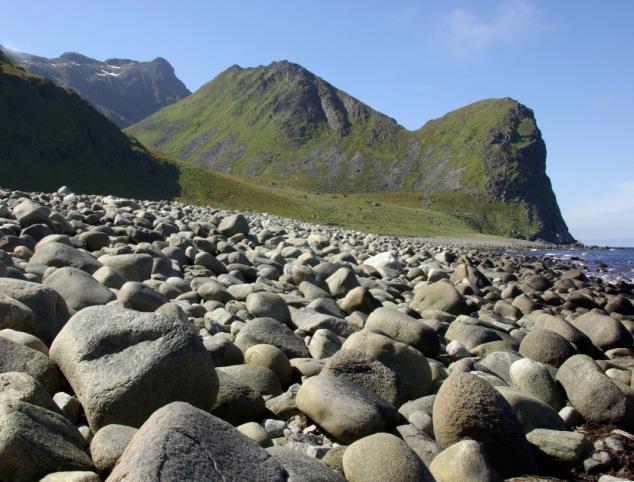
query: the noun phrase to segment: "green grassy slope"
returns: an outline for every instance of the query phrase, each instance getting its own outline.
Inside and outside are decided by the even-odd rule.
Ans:
[[[562,242],[572,241],[545,173],[545,147],[531,110],[508,98],[484,100],[454,111],[412,132],[324,81],[300,66],[283,61],[264,67],[249,68],[231,67],[189,97],[163,109],[126,130],[143,143],[184,161],[218,171],[253,177],[256,182],[266,184],[274,180],[280,185],[309,192],[352,193],[394,193],[418,200],[417,206],[451,214],[478,231],[525,238],[540,238]]]
[[[247,68],[231,67],[189,97],[127,129],[142,142],[177,158],[220,171],[273,179],[300,188],[315,189],[315,179],[332,179],[331,191],[359,191],[376,185],[371,168],[374,162],[390,163],[395,152],[403,151],[406,142],[405,131],[392,119],[377,112],[297,65],[286,61],[274,63],[267,67]],[[347,163],[338,164],[337,158],[349,159],[356,155],[363,159],[358,173],[347,174]],[[335,162],[323,161],[328,156]]]
[[[216,172],[186,163],[178,163],[181,169],[180,182],[183,190],[180,200],[198,204],[207,204],[223,208],[255,212],[264,212],[315,223],[333,225],[375,234],[419,236],[477,236],[478,232],[467,222],[459,217],[420,207],[417,196],[391,193],[321,194],[310,193],[276,184],[254,183],[253,179]]]
[[[136,140],[127,136],[76,94],[15,66],[0,52],[0,181],[2,186],[10,188],[49,191],[67,183],[78,192],[104,193],[151,199],[167,198],[179,195],[178,170],[174,165],[155,156]]]

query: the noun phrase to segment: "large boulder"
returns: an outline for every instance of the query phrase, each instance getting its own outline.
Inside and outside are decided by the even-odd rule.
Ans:
[[[8,403],[18,401],[25,402],[36,405],[46,409],[59,412],[59,409],[53,400],[49,392],[35,377],[23,372],[6,372],[0,374],[0,403]]]
[[[540,428],[555,430],[566,430],[566,425],[557,412],[551,407],[537,398],[510,387],[498,386],[496,388],[510,405],[517,418],[521,423],[525,433],[527,433],[535,429]]]
[[[52,361],[45,355],[39,351],[14,342],[4,337],[0,337],[0,373],[13,372],[21,372],[29,374],[48,389],[50,393],[54,393],[59,390],[60,382],[60,377],[58,369]]]
[[[524,357],[556,367],[559,367],[563,362],[576,353],[575,348],[562,336],[550,330],[538,329],[534,329],[522,339],[519,349],[519,353]]]
[[[6,338],[19,344],[36,350],[42,353],[47,356],[49,355],[48,347],[46,345],[42,340],[31,334],[20,331],[13,330],[8,328],[0,330],[0,337]]]
[[[143,253],[129,253],[131,254],[108,255],[101,256],[99,260],[103,265],[109,267],[128,281],[134,281],[141,282],[150,278],[152,271],[153,259],[151,255]]]
[[[21,302],[2,293],[0,293],[0,330],[5,329],[12,329],[32,333],[35,329],[33,311],[27,306]]]
[[[536,311],[531,313],[522,319],[533,324],[533,328],[538,329],[550,330],[562,336],[577,348],[580,352],[591,355],[596,350],[591,341],[584,333],[562,318],[544,312]]]
[[[69,317],[67,305],[61,296],[54,290],[37,283],[9,278],[0,278],[0,292],[18,301],[29,308],[33,314],[33,326],[27,325],[23,326],[23,330],[40,338],[46,343],[50,344]]]
[[[217,301],[222,303],[226,303],[232,299],[231,295],[223,284],[217,281],[212,279],[207,282],[201,286],[197,289],[197,293],[201,296],[203,300],[208,301]]]
[[[127,303],[135,310],[146,312],[153,312],[163,305],[168,303],[168,299],[147,285],[141,282],[129,281],[124,284],[119,291],[117,298],[119,300]]]
[[[314,332],[310,339],[308,347],[312,357],[316,359],[323,359],[331,357],[341,349],[344,339],[335,334],[327,329],[319,329]]]
[[[560,387],[555,380],[554,376],[545,364],[527,358],[523,358],[514,362],[511,366],[509,372],[512,385],[522,391],[537,398],[558,411],[565,405],[565,398]]]
[[[0,402],[0,480],[17,482],[38,480],[48,473],[64,470],[91,470],[93,465],[91,459],[84,450],[85,443],[80,433],[64,416],[36,405],[19,401],[5,403]]]
[[[527,439],[535,448],[538,458],[550,465],[572,467],[580,465],[584,457],[592,453],[594,448],[592,444],[582,433],[544,429],[536,429],[527,434]]]
[[[463,264],[460,264],[451,275],[450,280],[452,283],[456,284],[460,282],[464,279],[468,280],[471,285],[478,288],[483,288],[492,284],[487,277],[475,267]]]
[[[285,387],[290,382],[292,375],[292,368],[288,358],[280,349],[272,345],[265,344],[253,345],[244,352],[244,362],[249,365],[263,367],[270,369],[276,374],[281,384]]]
[[[507,477],[535,472],[536,468],[532,452],[527,442],[521,425],[507,402],[490,384],[473,374],[464,372],[451,374],[442,384],[433,405],[433,426],[437,442],[446,447],[454,444],[468,437],[481,443],[491,463],[500,474]]]
[[[439,354],[440,350],[440,340],[436,332],[422,321],[417,320],[394,308],[388,307],[382,307],[373,311],[369,316],[364,327],[367,330],[385,335],[399,342],[407,344],[417,349],[427,356],[435,356]]]
[[[103,265],[89,253],[60,242],[48,242],[38,248],[30,260],[31,263],[61,268],[62,267],[68,266],[83,270],[90,274],[94,273],[98,269]]]
[[[280,395],[283,391],[279,379],[274,371],[266,367],[255,365],[240,364],[240,365],[225,366],[217,370],[228,374],[233,377],[241,383],[249,386],[262,395],[270,395],[275,396]]]
[[[396,423],[399,414],[392,405],[365,388],[338,377],[321,375],[308,378],[301,386],[296,401],[298,409],[312,419],[322,428],[338,440],[345,443],[350,443],[358,439],[373,433],[383,431]]]
[[[431,473],[437,482],[502,482],[502,479],[489,462],[485,452],[480,444],[473,440],[466,439],[456,443],[448,447],[435,457],[429,467]]]
[[[373,357],[355,350],[345,349],[339,351],[329,358],[321,372],[322,375],[329,375],[341,377],[367,389],[396,406],[401,405],[406,398],[404,386],[395,371],[391,369]]]
[[[360,286],[359,281],[355,274],[348,268],[341,267],[325,280],[331,295],[338,298],[344,296],[353,289]]]
[[[89,424],[94,431],[107,424],[115,423],[139,427],[155,409],[175,400],[186,401],[209,411],[213,406],[218,388],[218,382],[213,364],[200,339],[191,328],[177,319],[165,315],[138,312],[111,306],[88,307],[72,317],[51,345],[51,357],[59,366],[84,408]]]
[[[267,344],[275,346],[287,355],[288,358],[299,358],[310,357],[309,351],[303,340],[292,332],[287,326],[280,322],[271,318],[257,318],[247,322],[246,326],[242,328],[236,338],[235,344],[244,352],[252,346],[259,344]]]
[[[123,425],[111,424],[103,427],[95,434],[90,443],[90,450],[91,456],[97,470],[101,473],[107,473],[111,471],[133,437],[136,433],[138,429]]]
[[[578,410],[585,420],[591,422],[621,424],[630,428],[634,426],[634,399],[630,391],[629,396],[620,389],[601,369],[589,356],[580,354],[570,357],[559,369],[555,378],[562,386],[572,406]]]
[[[422,353],[410,346],[393,340],[383,335],[363,330],[350,336],[342,346],[342,349],[355,350],[375,358],[396,372],[404,385],[408,399],[417,398],[428,393],[431,383],[431,371],[428,361]]]
[[[422,461],[403,440],[389,433],[378,433],[363,438],[355,442],[346,449],[343,456],[343,463],[344,473],[348,482],[433,482],[434,479],[425,465]]]
[[[219,388],[216,400],[213,407],[212,413],[218,417],[234,425],[239,425],[251,421],[258,420],[265,409],[265,403],[261,394],[249,386],[241,382],[234,377],[218,369]]]
[[[45,279],[44,284],[58,292],[64,299],[67,305],[71,310],[78,311],[88,306],[101,305],[108,303],[116,298],[113,292],[101,284],[90,275],[84,271],[71,267],[65,267],[57,270]]]
[[[498,331],[469,321],[458,318],[451,323],[445,334],[445,338],[450,341],[457,341],[463,344],[466,348],[470,350],[482,344],[501,340],[502,336]]]
[[[357,311],[368,314],[381,306],[380,301],[374,297],[370,291],[367,288],[359,286],[351,290],[340,300],[339,305],[343,312],[349,315]]]
[[[265,317],[272,318],[286,324],[291,323],[291,315],[288,307],[282,298],[278,295],[274,293],[264,292],[256,292],[248,295],[246,301],[247,310],[255,317]]]
[[[287,474],[278,461],[255,443],[227,423],[187,403],[181,402],[173,402],[157,410],[141,427],[132,439],[108,479],[109,482],[128,480],[158,481],[165,480],[206,480],[210,481],[249,480],[287,481]]]
[[[13,207],[13,214],[23,228],[36,224],[41,224],[53,225],[49,217],[50,213],[49,209],[27,198],[23,198]]]
[[[269,448],[266,451],[275,458],[284,468],[289,476],[289,480],[295,480],[305,482],[345,482],[345,479],[337,472],[319,460],[304,454],[299,451],[286,447],[278,446]]]
[[[248,222],[242,214],[233,215],[223,218],[218,226],[218,230],[225,236],[232,236],[236,234],[241,234],[248,235],[250,230]]]
[[[429,310],[437,310],[456,315],[465,314],[469,314],[470,310],[465,300],[451,283],[445,280],[441,280],[434,283],[423,286],[415,292],[411,307],[420,313]]]
[[[627,330],[623,324],[611,317],[594,312],[588,312],[578,317],[572,322],[573,326],[587,335],[595,346],[604,351],[614,348],[631,348],[633,344],[632,334]]]

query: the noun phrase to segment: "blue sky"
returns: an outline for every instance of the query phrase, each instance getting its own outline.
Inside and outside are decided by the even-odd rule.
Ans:
[[[148,60],[161,55],[170,61],[186,85],[193,91],[231,65],[254,66],[285,58],[298,63],[413,130],[451,110],[483,98],[510,96],[533,108],[548,148],[547,170],[572,235],[583,241],[634,243],[634,1],[544,1],[534,0],[442,1],[248,1],[237,2],[140,0],[97,2],[64,0],[58,1],[3,2],[0,20],[0,43],[11,48],[53,58],[66,51],[77,51],[99,59],[118,57]]]

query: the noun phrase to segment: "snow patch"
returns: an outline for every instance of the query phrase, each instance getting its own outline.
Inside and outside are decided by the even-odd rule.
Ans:
[[[100,77],[112,76],[113,77],[117,77],[121,74],[110,72],[108,72],[104,70],[101,70],[100,73],[95,74]]]

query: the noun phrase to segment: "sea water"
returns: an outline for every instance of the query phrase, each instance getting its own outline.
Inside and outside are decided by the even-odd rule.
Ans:
[[[634,280],[634,248],[606,248],[604,249],[551,249],[545,250],[539,249],[521,250],[507,250],[507,254],[530,256],[545,256],[573,262],[584,268],[586,275],[594,276],[602,278],[607,281],[616,281],[620,279]]]

